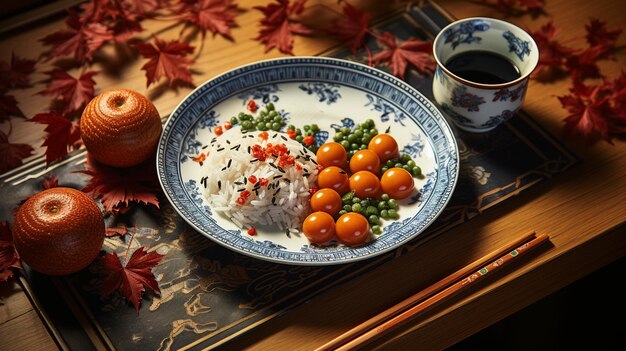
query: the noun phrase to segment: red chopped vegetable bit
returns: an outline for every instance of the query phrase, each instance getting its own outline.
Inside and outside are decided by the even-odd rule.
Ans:
[[[255,236],[256,234],[256,229],[253,227],[252,227],[248,229],[247,233],[252,236]]]
[[[269,183],[268,179],[264,178],[259,178],[259,182],[261,186],[267,186]]]
[[[240,197],[245,198],[243,199],[247,199],[251,194],[252,193],[248,190],[244,190],[243,192],[242,190]]]
[[[200,154],[194,157],[192,157],[192,160],[201,164],[206,160],[206,155],[204,153],[200,153]]]
[[[228,121],[224,123],[224,127],[227,131],[228,130],[232,128],[232,123],[229,121]]]
[[[314,137],[312,136],[306,136],[305,138],[304,136],[303,142],[308,146],[312,145],[314,141]]]
[[[295,167],[297,171],[302,171],[303,169],[303,167],[299,164],[295,164]]]
[[[260,145],[256,144],[251,147],[252,155],[260,161],[265,161],[266,157],[266,154],[264,150]]]
[[[262,139],[265,140],[267,140],[269,136],[267,132],[265,131],[262,132],[257,135]],[[268,148],[270,145],[272,144],[268,144]]]
[[[223,134],[223,130],[222,126],[217,126],[216,128],[215,126],[214,133],[218,136],[219,136]]]
[[[251,112],[256,112],[258,108],[257,104],[252,100],[249,100],[248,104],[247,105],[247,109]]]
[[[297,134],[295,131],[296,130],[287,130],[287,135],[288,133],[289,138],[294,139],[296,138]]]
[[[246,202],[244,198],[242,197],[238,197],[236,201],[236,205],[237,204],[242,206],[245,205],[245,201]]]
[[[258,181],[256,176],[252,175],[248,177],[248,181],[252,184],[254,184]]]

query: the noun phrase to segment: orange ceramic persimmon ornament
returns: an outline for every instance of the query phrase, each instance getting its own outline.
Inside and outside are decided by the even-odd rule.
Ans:
[[[105,225],[103,215],[96,203],[88,196],[82,192],[71,188],[61,187],[55,187],[43,191],[34,195],[25,201],[17,210],[13,227],[13,237],[15,247],[23,261],[37,271],[45,274],[58,276],[77,272],[89,265],[99,255],[105,236]]]
[[[138,92],[128,89],[113,89],[101,93],[91,100],[83,112],[80,123],[81,137],[90,155],[99,162],[114,167],[130,167],[141,163],[155,154],[162,128],[160,116],[156,108],[148,98]]]

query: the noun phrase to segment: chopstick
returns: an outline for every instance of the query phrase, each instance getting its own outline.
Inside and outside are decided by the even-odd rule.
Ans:
[[[430,286],[364,322],[316,349],[316,351],[343,350],[355,349],[375,340],[390,331],[402,325],[421,314],[465,290],[484,277],[490,272],[493,272],[549,239],[547,235],[543,234],[535,237],[535,231],[530,231],[514,241],[495,250]]]

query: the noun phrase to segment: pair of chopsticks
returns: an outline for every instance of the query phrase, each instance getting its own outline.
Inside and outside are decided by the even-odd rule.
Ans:
[[[438,282],[413,295],[399,303],[364,322],[316,349],[316,351],[342,350],[352,350],[363,346],[399,327],[445,301],[457,295],[484,278],[487,274],[497,270],[511,262],[516,260],[532,249],[549,240],[548,235],[544,234],[537,236],[535,232],[531,231],[514,241],[494,251],[446,277]]]

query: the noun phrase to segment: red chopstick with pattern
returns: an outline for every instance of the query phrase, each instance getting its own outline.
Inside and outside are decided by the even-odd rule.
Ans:
[[[490,273],[497,270],[520,257],[532,249],[549,240],[548,236],[544,234],[535,237],[535,232],[531,231],[513,242],[502,247],[477,260],[421,291],[355,327],[320,347],[315,351],[342,350],[351,350],[362,346],[386,334],[390,331],[398,328],[414,318],[467,289]]]

